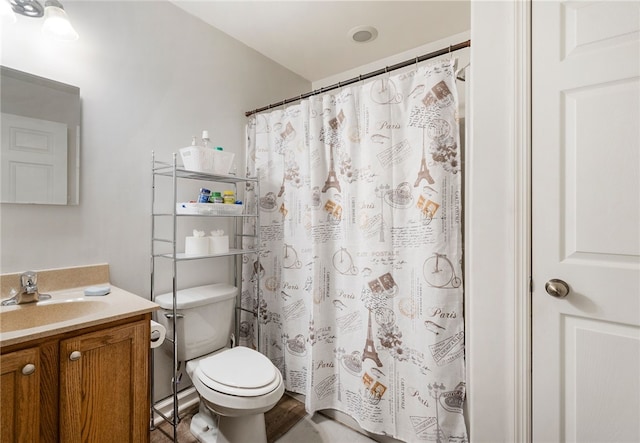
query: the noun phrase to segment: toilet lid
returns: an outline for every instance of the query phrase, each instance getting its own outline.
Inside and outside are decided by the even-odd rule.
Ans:
[[[278,370],[267,357],[252,349],[239,346],[211,356],[200,361],[198,368],[201,375],[201,381],[210,388],[226,394],[242,396],[253,396],[262,395],[275,389],[279,383]]]

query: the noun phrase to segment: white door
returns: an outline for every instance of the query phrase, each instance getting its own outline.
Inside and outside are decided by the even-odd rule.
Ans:
[[[640,2],[535,2],[532,9],[533,193],[533,437],[535,442],[640,442],[640,58]],[[553,279],[563,280],[571,290],[565,298],[558,298],[546,293],[545,283]],[[554,290],[560,291],[563,284],[557,283]]]
[[[2,190],[1,201],[11,203],[34,203],[67,204],[67,125],[62,123],[26,117],[12,114],[2,113],[1,158],[1,186]]]

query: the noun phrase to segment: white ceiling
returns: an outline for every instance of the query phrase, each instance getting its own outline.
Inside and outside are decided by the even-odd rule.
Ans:
[[[306,79],[312,82],[379,60],[470,29],[470,1],[448,0],[440,1],[262,1],[172,0],[177,6],[217,28]],[[369,43],[356,43],[350,39],[349,30],[362,25],[373,25],[378,31],[378,37]]]

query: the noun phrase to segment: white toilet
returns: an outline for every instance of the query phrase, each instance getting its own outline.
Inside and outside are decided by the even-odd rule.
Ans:
[[[281,374],[268,358],[253,349],[242,347],[229,348],[229,343],[234,319],[237,288],[226,284],[213,284],[177,291],[177,301],[178,319],[176,328],[179,360],[186,363],[186,369],[201,399],[200,412],[192,418],[191,431],[200,442],[235,443],[267,443],[264,413],[274,407],[284,393],[284,386]],[[173,293],[156,296],[155,300],[162,308],[158,314],[158,322],[166,326],[168,339],[173,336],[173,324],[165,314],[172,315]],[[173,353],[173,344],[166,340],[163,345]],[[210,415],[212,410],[218,417]]]

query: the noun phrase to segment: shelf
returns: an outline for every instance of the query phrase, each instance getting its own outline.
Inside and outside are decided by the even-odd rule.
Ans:
[[[227,253],[222,254],[204,255],[188,255],[184,253],[176,253],[175,260],[180,261],[194,260],[219,257],[231,256],[249,254],[256,253],[259,251],[256,249],[230,249]],[[174,259],[172,252],[167,254],[159,254],[154,256],[163,258]]]
[[[175,176],[178,178],[196,180],[203,180],[220,182],[225,183],[254,182],[259,180],[255,177],[242,177],[234,175],[217,175],[191,171],[176,167],[175,170]],[[174,169],[172,165],[159,162],[155,163],[162,165],[153,168],[153,172],[155,175],[173,177],[174,173]]]
[[[177,202],[178,188],[186,184],[177,179],[195,180],[231,184],[236,191],[241,183],[254,183],[255,192],[259,195],[260,185],[258,178],[201,173],[187,170],[177,164],[177,154],[173,152],[173,163],[158,162],[152,152],[151,245],[151,300],[155,299],[158,274],[154,273],[157,261],[168,260],[173,264],[171,274],[163,273],[164,278],[171,277],[173,282],[173,305],[175,310],[177,305],[177,292],[178,262],[223,258],[231,263],[229,277],[233,277],[233,283],[238,289],[236,297],[236,306],[242,308],[242,266],[237,258],[252,254],[256,256],[254,266],[259,265],[260,255],[259,243],[260,237],[260,217],[257,205],[250,208],[219,204],[199,206]],[[222,254],[188,255],[183,252],[174,252],[176,248],[179,222],[174,217],[203,217],[211,219],[204,225],[227,225],[231,231],[227,234],[232,241],[228,252]],[[171,334],[167,334],[166,340],[173,344],[172,393],[170,397],[172,410],[169,414],[160,411],[155,400],[153,384],[154,371],[152,366],[151,373],[151,408],[152,420],[157,415],[173,427],[173,439],[177,441],[178,412],[179,376],[180,363],[178,360],[176,327]],[[160,193],[156,187],[156,179],[161,176],[172,178],[173,190],[171,194],[164,192]],[[243,308],[234,312],[235,334],[239,337],[240,314],[242,310],[257,315],[252,311]],[[252,238],[256,240],[250,248],[242,249],[244,238]],[[258,272],[250,284],[260,288],[260,276]],[[161,224],[163,236],[159,234],[157,224]],[[229,218],[234,220],[212,220],[216,218]],[[258,327],[257,339],[260,343],[260,331]],[[206,266],[218,264],[210,261]],[[155,204],[161,200],[160,209]],[[246,223],[248,232],[243,232]],[[242,212],[256,212],[253,214],[246,214]],[[257,220],[255,224],[248,218]],[[258,291],[257,295],[259,303],[260,295]],[[172,200],[171,206],[166,204]],[[168,254],[163,251],[173,251]],[[187,211],[196,213],[183,213]],[[166,232],[171,228],[171,233]],[[165,217],[162,221],[159,217]]]
[[[233,218],[240,217],[252,217],[254,218],[259,216],[255,214],[238,214],[234,215],[230,214],[177,214],[176,212],[175,216],[178,217],[219,217],[235,217]],[[173,213],[154,213],[153,216],[173,216]]]

